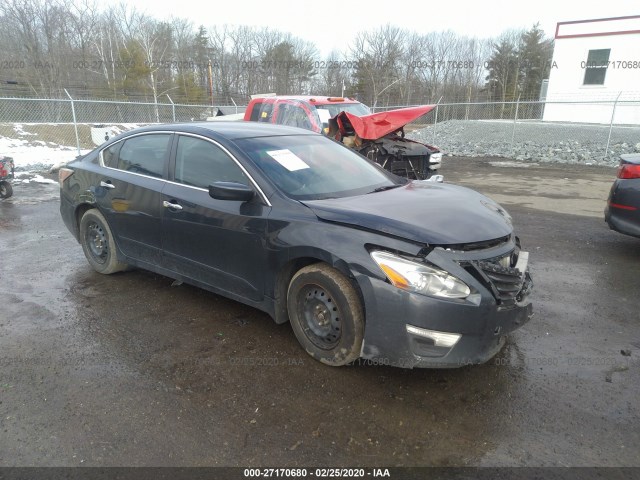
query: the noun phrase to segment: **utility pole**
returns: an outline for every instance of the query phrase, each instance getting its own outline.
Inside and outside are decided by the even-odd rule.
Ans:
[[[209,58],[208,65],[209,83],[210,95],[212,110],[212,115],[213,117],[214,98],[213,83],[212,64],[210,59]]]

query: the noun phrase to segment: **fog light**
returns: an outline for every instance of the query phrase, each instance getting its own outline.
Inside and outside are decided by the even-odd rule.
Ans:
[[[421,337],[427,338],[433,341],[435,347],[445,347],[450,348],[456,345],[461,337],[461,334],[442,332],[430,330],[410,325],[406,325],[407,332]]]

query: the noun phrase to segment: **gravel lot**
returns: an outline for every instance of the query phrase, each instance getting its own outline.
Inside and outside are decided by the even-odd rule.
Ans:
[[[483,120],[466,121],[462,120],[452,120],[411,132],[408,137],[420,141],[437,145],[447,154],[452,156],[481,157],[493,156],[509,158],[522,161],[573,163],[589,165],[618,165],[619,154],[640,152],[640,126],[614,126],[611,135],[609,151],[604,159],[609,131],[609,125],[560,124],[535,121],[521,121],[514,126],[513,121]],[[436,136],[434,142],[434,127]]]

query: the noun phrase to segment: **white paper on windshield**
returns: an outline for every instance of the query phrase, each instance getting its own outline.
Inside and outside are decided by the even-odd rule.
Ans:
[[[265,152],[270,156],[289,171],[295,171],[303,169],[310,168],[305,162],[288,149],[284,149],[280,150],[270,151]]]

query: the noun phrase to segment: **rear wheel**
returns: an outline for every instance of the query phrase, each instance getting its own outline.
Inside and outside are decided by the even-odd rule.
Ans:
[[[104,274],[111,274],[116,272],[125,270],[128,264],[118,261],[116,247],[111,230],[106,220],[99,210],[95,209],[91,209],[84,213],[80,222],[80,240],[85,256],[93,268],[98,272]]]
[[[0,181],[0,198],[7,198],[11,197],[13,193],[13,189],[11,184],[7,181]]]
[[[364,315],[361,301],[354,287],[342,273],[327,264],[319,263],[304,268],[296,273],[290,283],[287,297],[289,317],[295,334],[298,340],[308,353],[317,360],[328,365],[335,366],[345,365],[359,358],[362,346],[364,331]]]

